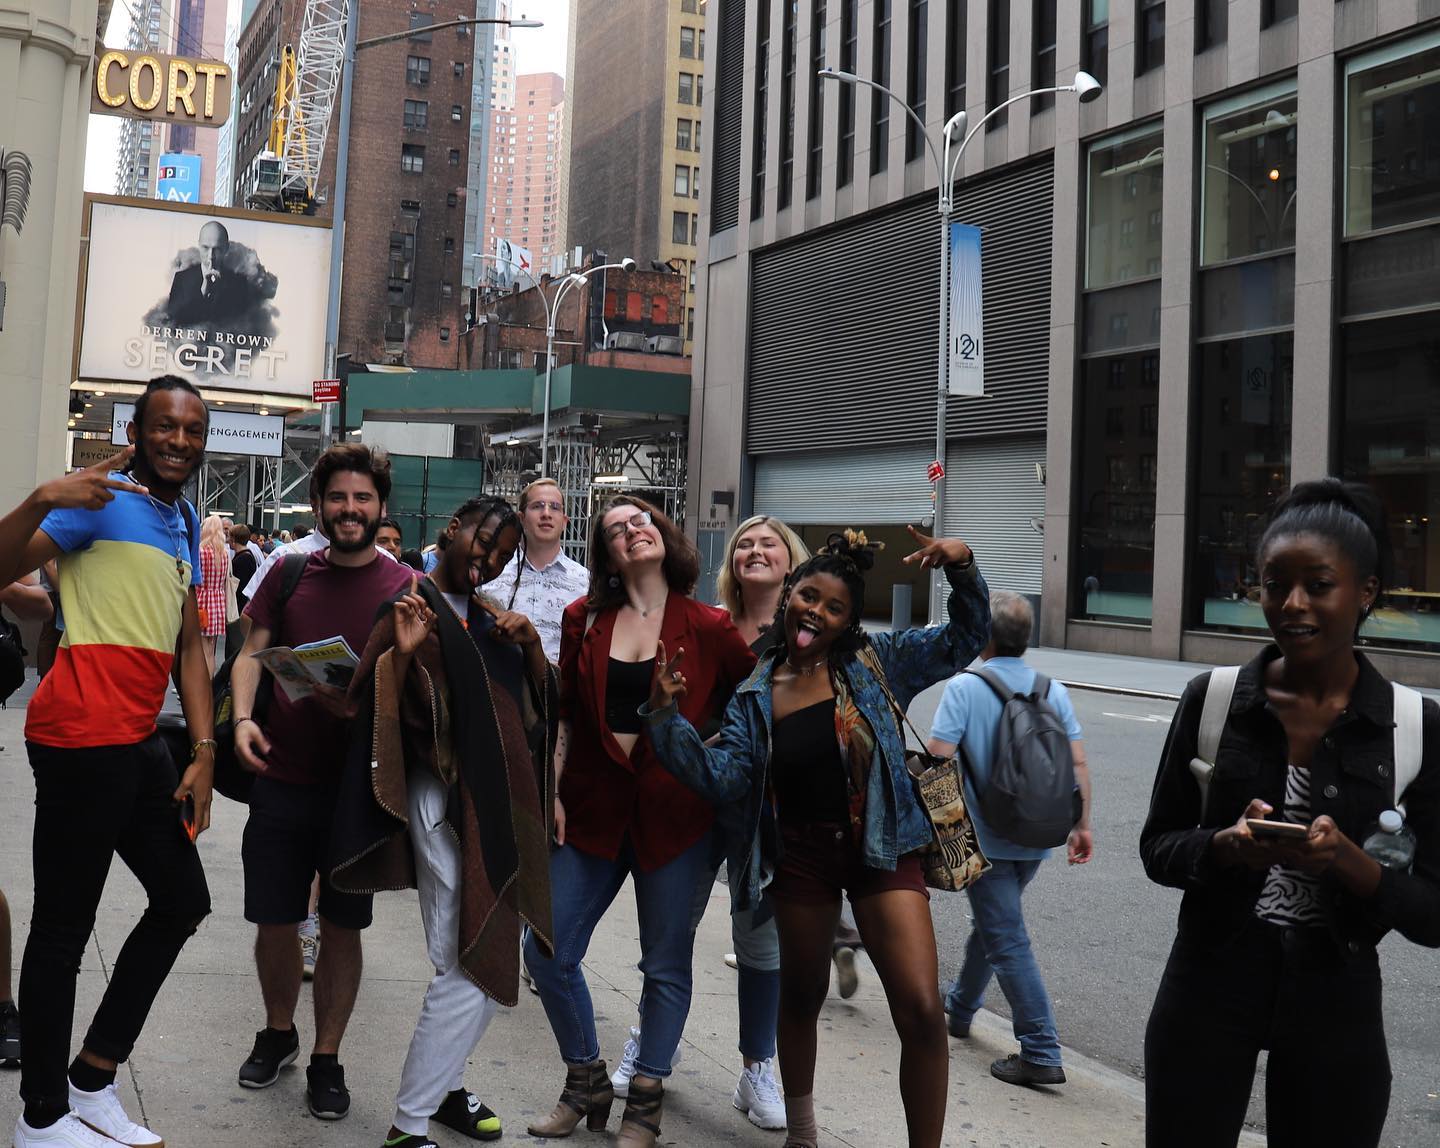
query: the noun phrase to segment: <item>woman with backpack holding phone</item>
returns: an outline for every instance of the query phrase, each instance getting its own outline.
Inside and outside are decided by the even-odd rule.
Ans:
[[[1383,510],[1369,489],[1332,479],[1299,484],[1277,505],[1258,548],[1262,607],[1274,640],[1237,673],[1220,670],[1193,679],[1180,702],[1161,761],[1139,849],[1151,880],[1184,890],[1177,937],[1148,1023],[1145,1047],[1148,1146],[1235,1144],[1246,1116],[1259,1049],[1269,1049],[1265,1088],[1271,1146],[1334,1144],[1360,1148],[1378,1145],[1387,1113],[1391,1078],[1381,1011],[1381,981],[1376,945],[1391,928],[1422,946],[1440,947],[1440,707],[1392,684],[1353,646],[1384,585],[1389,557]],[[1412,861],[1372,857],[1380,816],[1403,806],[1406,827],[1394,843],[1414,842]]]
[[[730,878],[736,908],[753,908],[764,889],[774,908],[782,953],[778,1041],[788,1129],[786,1148],[816,1148],[818,1135],[813,1095],[818,1016],[829,990],[829,970],[842,893],[848,895],[865,945],[879,972],[902,1045],[899,1079],[910,1148],[939,1148],[944,1128],[949,1055],[939,994],[936,946],[919,851],[933,840],[932,826],[905,766],[905,740],[889,697],[904,707],[922,690],[961,670],[989,640],[989,594],[964,541],[931,539],[911,529],[919,549],[904,560],[923,569],[943,568],[951,586],[947,624],[867,636],[861,626],[866,571],[874,552],[856,533],[832,534],[824,550],[798,566],[787,581],[773,628],[779,638],[736,692],[717,740],[708,746],[677,708],[686,695],[689,652],[660,647],[646,721],[657,758],[689,786],[716,805],[741,804],[750,836],[748,862]]]

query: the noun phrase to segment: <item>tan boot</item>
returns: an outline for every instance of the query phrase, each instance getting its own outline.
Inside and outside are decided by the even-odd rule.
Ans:
[[[641,1085],[636,1078],[631,1084],[622,1120],[620,1133],[616,1142],[616,1148],[654,1148],[661,1133],[660,1124],[663,1100],[663,1084],[658,1080],[649,1085]]]
[[[530,1135],[545,1138],[558,1138],[570,1135],[584,1118],[589,1131],[604,1131],[613,1105],[614,1095],[605,1061],[599,1060],[587,1065],[567,1065],[566,1083],[554,1111],[546,1120],[530,1125],[527,1129]]]

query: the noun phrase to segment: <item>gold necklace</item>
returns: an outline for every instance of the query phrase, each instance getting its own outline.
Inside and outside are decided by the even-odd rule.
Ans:
[[[825,659],[819,660],[805,667],[796,666],[787,655],[785,665],[792,673],[803,676],[811,676],[815,674],[821,666],[825,664]]]

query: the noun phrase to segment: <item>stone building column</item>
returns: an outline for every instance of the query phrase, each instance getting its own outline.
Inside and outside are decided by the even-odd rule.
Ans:
[[[0,509],[9,510],[42,479],[62,474],[67,464],[65,427],[74,343],[90,77],[96,36],[97,0],[0,0],[0,148],[27,153],[32,166],[31,191],[22,232],[0,228],[0,278],[6,283],[6,303],[0,339],[0,402],[6,415],[0,422]],[[124,283],[111,283],[95,289],[124,290]]]

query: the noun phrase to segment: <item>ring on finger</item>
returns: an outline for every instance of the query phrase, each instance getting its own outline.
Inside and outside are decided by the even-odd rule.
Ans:
[[[681,679],[681,675],[679,671],[674,671],[671,676],[672,680],[673,681],[678,683]]]

